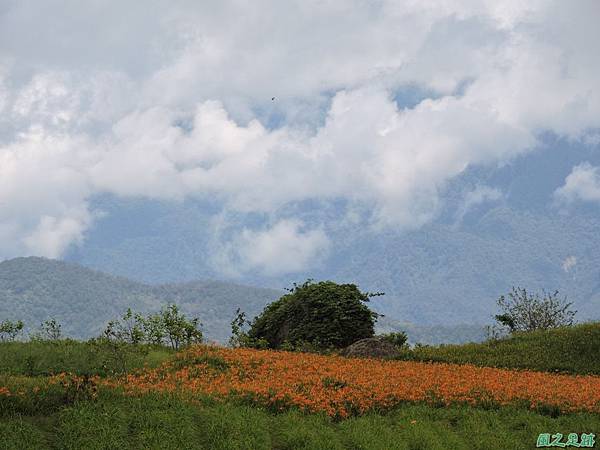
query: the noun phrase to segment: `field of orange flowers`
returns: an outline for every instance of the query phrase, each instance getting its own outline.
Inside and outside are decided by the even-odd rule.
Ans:
[[[465,403],[473,405],[488,404],[504,405],[514,403],[524,404],[533,409],[543,406],[550,406],[564,412],[585,411],[600,413],[600,376],[575,376],[526,371],[506,370],[465,365],[357,359],[302,353],[223,348],[210,346],[196,346],[184,351],[175,359],[155,369],[143,371],[120,379],[103,379],[98,382],[106,386],[119,387],[132,394],[154,391],[180,392],[186,394],[207,394],[220,399],[235,398],[278,409],[296,407],[309,412],[324,412],[330,416],[342,418],[372,410],[379,411],[391,408],[405,402],[433,402],[437,404]]]

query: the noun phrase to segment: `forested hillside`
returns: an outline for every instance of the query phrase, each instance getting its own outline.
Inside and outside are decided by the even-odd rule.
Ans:
[[[256,314],[263,306],[281,295],[279,291],[212,281],[152,286],[109,275],[73,264],[42,258],[18,258],[0,263],[0,319],[23,320],[30,330],[51,317],[60,322],[66,335],[80,338],[96,336],[104,329],[107,321],[121,316],[128,307],[140,312],[154,312],[167,303],[177,303],[186,314],[201,318],[207,339],[225,340],[229,333],[229,322],[234,315],[237,307],[245,308],[249,313]]]
[[[230,334],[230,323],[237,308],[241,308],[251,318],[258,314],[265,306],[286,292],[282,290],[260,288],[219,281],[201,281],[156,285],[150,285],[88,269],[73,263],[35,257],[11,259],[0,263],[0,319],[24,320],[28,332],[35,331],[42,321],[53,317],[61,324],[64,335],[80,338],[94,337],[101,333],[109,320],[121,317],[128,307],[143,313],[155,312],[168,303],[176,303],[187,316],[200,318],[206,339],[226,342]],[[389,315],[379,319],[377,326],[378,331],[406,331],[411,343],[419,342],[432,344],[480,341],[484,336],[482,327],[477,325],[428,326],[402,321]]]

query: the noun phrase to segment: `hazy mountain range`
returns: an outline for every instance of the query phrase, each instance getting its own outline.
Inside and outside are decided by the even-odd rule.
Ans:
[[[151,286],[84,268],[78,265],[42,258],[18,258],[0,263],[0,317],[23,320],[31,328],[37,327],[42,321],[52,317],[61,322],[65,335],[77,337],[92,337],[100,334],[109,320],[121,317],[128,307],[140,312],[154,312],[167,303],[176,303],[187,314],[200,318],[207,338],[224,340],[228,335],[229,323],[238,307],[246,308],[250,312],[256,313],[267,303],[282,295],[278,291],[220,282],[195,282],[167,285]]]
[[[230,322],[239,306],[251,317],[260,312],[265,305],[283,295],[284,291],[246,286],[233,283],[213,281],[202,281],[152,286],[81,267],[75,264],[35,257],[11,259],[0,263],[0,319],[24,320],[28,332],[35,332],[40,323],[54,317],[61,325],[65,336],[84,338],[99,336],[109,320],[121,317],[128,307],[143,313],[158,311],[163,304],[176,303],[190,317],[200,317],[206,339],[226,342],[230,334]],[[482,339],[482,328],[475,326],[453,327],[422,327],[414,324],[398,323],[383,317],[378,326],[379,331],[407,330],[412,342],[434,343],[441,342],[457,342]]]

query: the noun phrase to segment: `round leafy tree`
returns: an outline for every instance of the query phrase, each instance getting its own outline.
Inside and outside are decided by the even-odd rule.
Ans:
[[[301,285],[294,284],[292,289],[288,289],[289,293],[267,306],[261,314],[255,318],[248,333],[249,339],[266,341],[270,348],[292,347],[297,348],[307,344],[315,349],[343,348],[360,339],[374,336],[374,324],[378,315],[370,310],[365,303],[369,301],[370,297],[384,294],[380,293],[363,293],[353,284],[337,284],[331,281],[314,282],[309,280]]]

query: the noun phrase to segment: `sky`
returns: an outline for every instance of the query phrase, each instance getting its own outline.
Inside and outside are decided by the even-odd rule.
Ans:
[[[325,223],[309,223],[294,214],[294,204],[339,201],[345,206],[340,220],[358,224],[380,234],[390,230],[416,230],[435,221],[444,205],[447,185],[471,167],[503,167],[536,150],[548,133],[586,148],[600,144],[600,26],[600,3],[596,0],[561,1],[472,0],[417,0],[181,1],[31,1],[3,0],[0,4],[0,259],[31,255],[59,258],[83,242],[105,213],[94,207],[94,198],[103,195],[170,202],[198,199],[216,205],[209,232],[223,238],[210,257],[227,273],[258,270],[268,275],[300,271],[322,259],[333,245]],[[581,160],[551,195],[558,204],[600,203],[600,168]],[[458,223],[472,206],[502,198],[503,192],[483,184],[467,194],[455,215]],[[247,219],[235,234],[223,233],[235,218],[265,217],[259,224]]]

